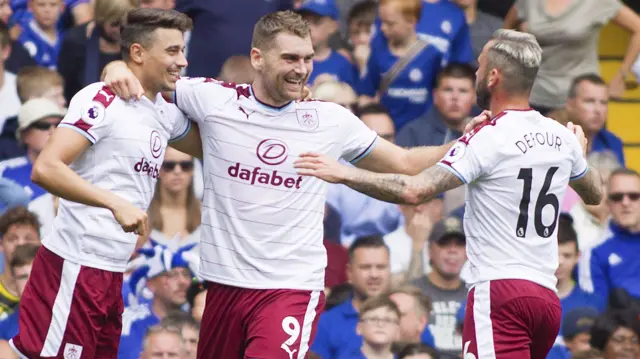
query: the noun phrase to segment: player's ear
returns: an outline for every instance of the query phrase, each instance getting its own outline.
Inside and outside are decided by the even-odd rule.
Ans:
[[[261,50],[255,47],[251,49],[250,54],[251,63],[253,68],[257,70],[262,70],[263,66],[262,64],[263,60],[263,54]]]
[[[138,64],[142,64],[144,57],[144,49],[140,44],[136,43],[135,43],[130,46],[129,51],[129,57],[132,62]]]

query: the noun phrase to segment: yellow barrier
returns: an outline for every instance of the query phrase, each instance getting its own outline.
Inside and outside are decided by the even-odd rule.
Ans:
[[[607,124],[607,129],[619,136],[624,143],[640,143],[640,122],[638,116],[640,113],[640,103],[625,103],[612,101],[609,105],[609,114]]]
[[[612,23],[610,23],[603,27],[600,33],[598,48],[598,52],[599,56],[614,57],[623,57],[626,52],[627,46],[629,42],[630,36],[629,32]]]
[[[626,166],[627,167],[637,171],[640,172],[640,147],[625,147],[624,151]]]

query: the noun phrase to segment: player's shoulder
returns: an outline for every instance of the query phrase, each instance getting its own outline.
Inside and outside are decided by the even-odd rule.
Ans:
[[[242,97],[250,98],[251,94],[250,84],[242,84],[238,83],[221,81],[213,78],[205,77],[179,77],[177,84],[177,91],[179,92],[181,86],[189,86],[196,90],[195,94],[203,96],[206,96],[208,101],[225,102],[231,99],[238,99]]]
[[[88,85],[82,89],[74,95],[71,101],[74,102],[84,102],[91,101],[101,103],[105,108],[110,106],[113,101],[120,100],[118,96],[103,82],[97,82]]]
[[[484,142],[490,142],[497,143],[502,141],[505,137],[505,135],[508,131],[508,127],[507,120],[504,118],[510,116],[507,111],[504,111],[478,124],[470,131],[459,138],[459,141],[467,145],[475,145]]]

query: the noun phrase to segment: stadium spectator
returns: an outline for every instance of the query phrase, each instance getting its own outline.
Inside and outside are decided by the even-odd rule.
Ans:
[[[0,217],[0,235],[2,239],[0,242],[4,259],[3,273],[0,277],[0,318],[13,312],[17,307],[19,300],[19,294],[17,286],[11,275],[11,271],[10,264],[13,259],[16,248],[21,245],[28,244],[40,244],[40,234],[39,232],[40,224],[36,216],[23,207],[17,207],[9,210]]]
[[[185,359],[196,359],[198,339],[200,327],[198,322],[188,313],[184,312],[177,312],[166,317],[161,321],[160,325],[165,326],[175,327],[179,329],[183,340],[186,357]]]
[[[353,285],[353,296],[348,300],[326,312],[321,314],[315,340],[310,350],[324,359],[336,359],[354,349],[362,347],[362,338],[357,334],[356,330],[360,308],[365,300],[380,294],[389,289],[390,281],[389,258],[389,251],[382,238],[378,236],[370,236],[356,239],[349,248],[350,261],[348,267],[349,282]]]
[[[379,295],[368,299],[362,304],[359,314],[359,321],[357,325],[357,331],[358,335],[362,336],[363,342],[362,346],[340,356],[341,359],[393,358],[393,354],[391,351],[392,344],[399,337],[399,325],[401,314],[396,304],[386,295]]]
[[[388,292],[389,297],[397,306],[400,312],[400,324],[398,342],[402,345],[414,343],[422,343],[433,346],[434,339],[427,325],[429,321],[429,314],[433,309],[432,303],[429,297],[423,295],[420,289],[412,286],[400,286]]]
[[[13,73],[17,73],[22,66],[32,66],[37,64],[30,56],[25,48],[11,36],[11,32],[8,28],[10,22],[10,18],[13,12],[11,7],[10,0],[0,0],[0,29],[6,27],[10,35],[11,50],[4,64],[5,69]]]
[[[432,198],[429,202],[416,206],[408,205],[398,205],[404,219],[403,224],[394,231],[384,236],[384,241],[390,249],[391,267],[391,271],[394,276],[394,283],[400,283],[417,278],[421,276],[428,271],[429,255],[426,249],[426,244],[433,227],[442,217],[442,200],[440,197]],[[413,257],[418,257],[413,260]]]
[[[63,13],[56,25],[62,32],[72,26],[87,23],[93,19],[93,5],[91,0],[63,0],[61,6]],[[34,17],[32,9],[33,6],[29,4],[30,0],[11,0],[12,9],[14,13],[9,23],[21,25],[28,24]],[[14,30],[17,34],[20,30],[20,26],[13,26],[18,28]]]
[[[96,0],[94,5],[95,13],[95,20],[86,24],[79,25],[67,31],[61,45],[57,68],[64,79],[66,101],[70,102],[72,97],[84,87],[92,83],[99,81],[101,72],[105,65],[110,62],[121,58],[120,51],[120,20],[128,11],[136,8],[137,0]]]
[[[607,232],[611,215],[605,199],[601,204],[594,206],[585,205],[582,201],[575,203],[571,208],[569,213],[573,218],[574,228],[577,233],[579,247],[582,254],[587,256],[591,249],[604,241],[606,232]],[[620,167],[615,154],[609,151],[603,151],[599,152],[593,152],[587,156],[588,162],[601,174],[603,181],[603,190],[606,199],[609,178],[612,172]],[[583,261],[581,258],[580,262],[582,266]]]
[[[371,43],[371,51],[365,71],[360,73],[360,80],[357,86],[358,93],[363,96],[360,102],[364,104],[377,99],[388,109],[398,131],[406,124],[424,114],[431,104],[431,92],[435,78],[440,69],[443,62],[443,55],[433,43],[419,37],[416,32],[416,26],[424,12],[420,11],[430,3],[420,0],[403,1],[399,0],[381,0],[379,8],[379,12],[382,23],[381,30],[384,36],[376,36]]]
[[[340,242],[345,246],[349,246],[355,238],[371,235],[386,235],[397,229],[401,223],[401,214],[396,205],[378,200],[358,192],[344,185],[338,184],[330,184],[327,193],[327,203],[338,212],[341,218],[341,227]],[[395,132],[393,123],[386,109],[380,104],[372,103],[359,108],[356,114],[366,125],[387,141],[394,142]],[[335,102],[345,105],[349,104],[349,98],[343,94],[335,97]],[[329,90],[334,86],[330,83],[324,83],[315,91],[320,93],[324,97],[325,89]],[[366,211],[360,210],[364,208],[368,209]]]
[[[604,355],[604,359],[635,358],[640,357],[640,331],[638,313],[621,311],[618,311],[605,314],[597,319],[591,330],[591,336],[590,343],[593,348],[601,351]]]
[[[159,325],[154,325],[145,333],[142,345],[143,351],[138,355],[136,354],[135,358],[146,359],[166,358],[187,359],[184,344],[179,328]]]
[[[476,101],[475,87],[475,76],[473,68],[465,64],[449,64],[440,71],[436,77],[435,87],[433,91],[433,106],[422,116],[410,122],[397,133],[397,145],[407,147],[440,145],[454,140],[460,137],[472,113],[473,107]]]
[[[416,25],[416,29],[419,37],[433,44],[440,50],[443,55],[445,62],[470,63],[474,61],[469,31],[463,11],[453,1],[437,0],[423,0],[420,15]],[[376,37],[380,37],[380,21],[376,21]]]
[[[640,175],[633,170],[622,168],[613,171],[609,179],[607,194],[607,201],[612,217],[609,237],[601,244],[593,249],[591,254],[588,280],[581,284],[585,290],[598,295],[602,303],[607,303],[609,293],[615,289],[625,289],[633,298],[640,299],[640,286],[638,273],[640,273],[640,214]]]
[[[460,218],[450,217],[437,222],[430,233],[428,246],[431,271],[410,283],[420,289],[424,295],[431,299],[432,309],[429,315],[429,329],[434,337],[435,347],[440,353],[442,358],[457,359],[462,352],[462,335],[456,331],[456,314],[466,301],[467,293],[466,283],[460,277],[463,266],[467,260],[465,244],[466,240]],[[412,256],[414,260],[423,258]]]
[[[7,210],[19,206],[28,206],[30,197],[21,185],[16,182],[15,181],[0,177],[0,216]]]
[[[64,0],[29,0],[29,9],[32,17],[19,23],[20,33],[17,39],[28,52],[38,65],[55,70],[63,35],[58,27],[58,22],[62,15],[64,10]]]
[[[44,235],[48,233],[55,215],[54,197],[32,181],[31,176],[33,164],[52,133],[66,113],[55,103],[45,98],[35,98],[24,103],[20,109],[18,116],[18,126],[16,134],[21,143],[26,149],[26,155],[6,160],[0,162],[0,176],[13,180],[23,186],[30,195],[29,209],[38,214]]]
[[[329,47],[329,37],[336,32],[338,28],[339,11],[335,4],[335,0],[307,0],[297,10],[309,24],[311,31],[311,38],[315,54],[313,58],[313,71],[308,78],[308,83],[314,86],[317,76],[325,74],[330,75],[334,80],[347,83],[351,86],[355,86],[356,74],[355,69],[348,59],[338,52]]]
[[[244,0],[222,1],[198,0],[178,1],[175,9],[190,16],[194,22],[194,27],[189,42],[187,75],[193,77],[214,77],[218,75],[224,62],[231,56],[249,54],[251,47],[251,41],[254,24],[264,15],[271,12],[281,10],[288,10],[293,8],[293,0],[278,0],[266,1]]]
[[[599,67],[597,47],[600,29],[611,20],[634,34],[620,69],[610,84],[612,97],[621,97],[624,91],[624,79],[637,56],[640,49],[640,17],[618,0],[604,0],[592,2],[582,1],[571,2],[547,0],[543,2],[537,1],[517,0],[507,16],[504,27],[508,29],[519,28],[536,36],[543,49],[545,56],[538,73],[530,98],[531,105],[543,114],[555,109],[563,107],[567,99],[571,82],[576,76],[585,73],[599,73]]]
[[[502,27],[504,22],[503,19],[478,9],[478,0],[454,0],[455,3],[463,9],[469,30],[474,59],[477,59],[486,43],[490,40],[494,32]]]
[[[377,3],[372,0],[363,0],[353,5],[350,9],[347,16],[347,28],[349,43],[353,48],[351,58],[359,73],[363,73],[366,68],[367,61],[370,55],[370,45],[372,34],[372,29],[377,13]]]
[[[397,359],[440,359],[438,352],[433,348],[425,344],[419,343],[415,343],[413,344],[409,344],[402,348],[397,355]]]
[[[605,308],[595,295],[583,291],[576,283],[574,279],[574,273],[580,257],[581,249],[579,246],[579,241],[573,223],[573,219],[567,214],[562,213],[559,218],[557,235],[559,266],[555,273],[557,280],[556,288],[563,314],[567,313],[576,308],[587,307],[595,308],[599,312],[604,312]]]
[[[193,188],[193,177],[194,161],[193,157],[172,148],[166,148],[165,155],[159,174],[152,199],[147,211],[150,225],[152,229],[150,236],[156,243],[163,245],[174,251],[183,246],[195,243],[197,252],[200,241],[201,203],[196,197]]]
[[[227,82],[242,84],[246,83],[248,84],[253,82],[255,75],[255,71],[251,64],[251,61],[249,57],[245,55],[235,55],[230,57],[224,62],[219,75],[219,80]]]
[[[206,289],[203,283],[197,281],[193,281],[191,285],[187,291],[187,303],[189,304],[190,312],[191,316],[200,324],[204,310],[206,297]]]
[[[577,124],[582,126],[588,141],[589,152],[596,152],[606,150],[613,151],[616,155],[619,163],[624,166],[625,162],[623,148],[623,144],[620,138],[605,128],[605,124],[608,116],[608,90],[605,81],[599,76],[595,74],[586,74],[575,77],[570,84],[568,98],[566,105],[569,120]]]
[[[131,275],[132,281],[130,285],[135,288],[134,292],[139,292],[138,287],[140,282],[132,278],[141,278],[142,281],[146,275],[146,286],[153,294],[153,299],[151,303],[142,303],[125,308],[122,318],[122,331],[118,355],[118,359],[137,359],[143,349],[143,339],[147,330],[174,312],[179,311],[187,301],[187,292],[193,276],[188,263],[184,258],[181,251],[174,252],[160,246],[149,249],[153,252],[147,269],[143,266]],[[155,258],[170,258],[169,261]],[[156,255],[157,251],[162,251],[162,255]],[[156,259],[162,262],[156,264]]]
[[[595,349],[590,349],[588,350],[576,352],[571,355],[571,359],[605,359],[603,355],[599,350]]]
[[[53,70],[38,66],[25,66],[18,72],[16,82],[17,91],[19,100],[23,104],[31,99],[38,98],[46,98],[58,104],[61,109],[65,108],[66,102],[64,95],[64,87],[63,80],[59,73]],[[17,115],[7,119],[1,132],[0,137],[0,160],[27,155],[24,146],[21,146],[16,137],[16,133],[18,126],[18,120]]]
[[[357,112],[357,98],[356,94],[349,84],[342,82],[338,82],[329,77],[328,78],[321,74],[316,80],[316,82],[312,91],[314,99],[331,102],[339,104],[353,112]]]
[[[26,283],[30,275],[32,264],[40,247],[40,243],[26,243],[16,247],[10,262],[10,272],[16,287],[18,298],[22,296]],[[0,340],[9,340],[18,333],[18,313],[19,307],[7,316],[2,315],[0,319]]]
[[[590,332],[599,314],[595,308],[591,307],[579,307],[567,311],[563,310],[564,315],[559,338],[560,345],[555,345],[548,354],[547,359],[568,359],[575,353],[591,349],[590,342],[591,336]]]
[[[8,29],[4,23],[0,22],[0,130],[2,129],[6,120],[11,117],[17,115],[20,106],[20,102],[16,88],[16,75],[8,71],[5,67],[5,63],[9,56],[11,49],[11,41],[9,37]]]

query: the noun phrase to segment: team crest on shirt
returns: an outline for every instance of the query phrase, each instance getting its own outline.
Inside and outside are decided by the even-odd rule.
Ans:
[[[296,111],[297,121],[301,127],[307,130],[314,130],[318,127],[319,123],[318,115],[316,109],[298,109]]]
[[[92,101],[89,105],[84,108],[82,112],[82,120],[86,123],[93,126],[100,122],[104,119],[105,111],[105,106],[101,103],[96,101]]]
[[[66,343],[63,355],[64,359],[80,359],[83,348],[83,347],[78,345],[67,343]]]
[[[444,20],[441,24],[441,30],[446,34],[450,34],[452,30],[452,25],[450,21],[446,20]]]
[[[423,79],[423,75],[421,70],[417,68],[413,68],[409,73],[409,79],[413,82],[419,82]]]
[[[448,162],[452,163],[458,160],[464,156],[466,150],[466,146],[464,143],[460,142],[456,142],[449,150],[446,155],[443,159]]]

